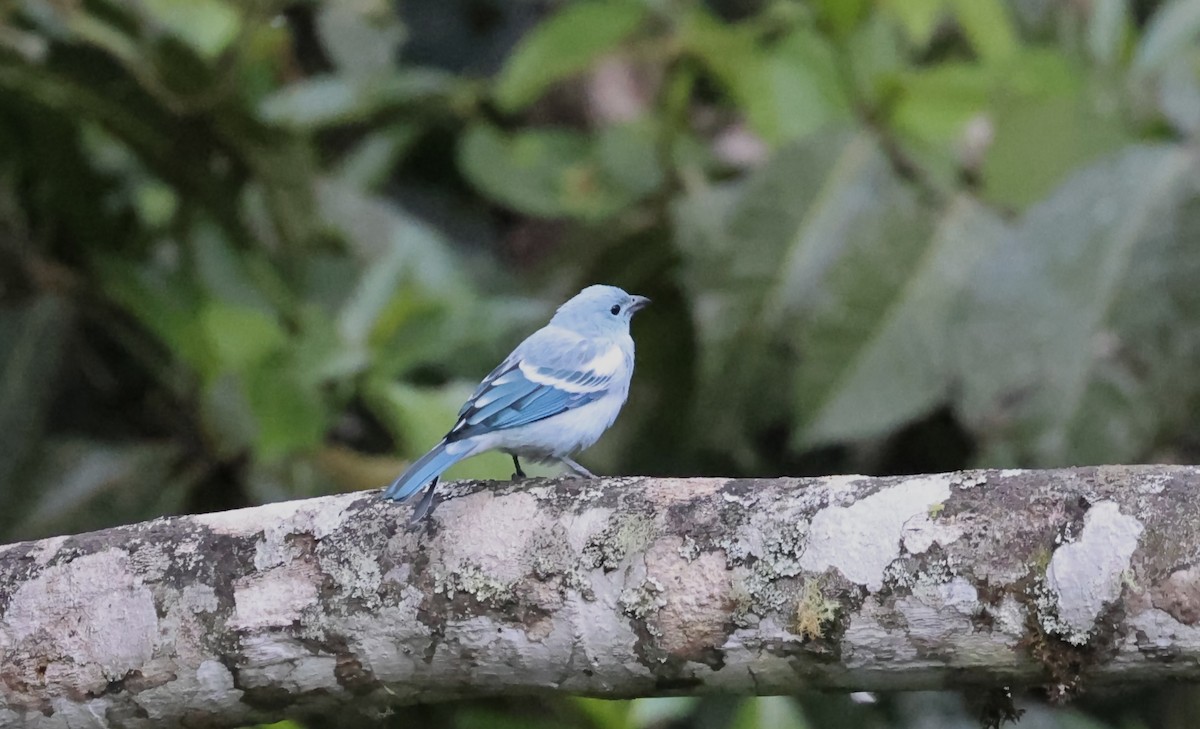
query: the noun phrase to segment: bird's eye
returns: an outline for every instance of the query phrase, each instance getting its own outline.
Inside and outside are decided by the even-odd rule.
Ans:
[[[610,310],[613,315],[618,315],[621,311],[621,307],[618,303],[618,305],[613,305]]]

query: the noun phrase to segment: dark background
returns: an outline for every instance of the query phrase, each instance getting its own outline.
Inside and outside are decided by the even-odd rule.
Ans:
[[[656,301],[633,325],[639,360],[629,403],[613,430],[580,460],[596,472],[663,475],[888,474],[965,468],[1194,461],[1200,445],[1200,47],[1197,3],[1106,0],[521,1],[309,2],[33,0],[0,7],[0,543],[170,515],[382,485],[442,435],[471,386],[563,300],[588,283],[612,283]],[[555,700],[414,707],[387,721],[395,726],[751,729],[757,727],[974,727],[975,698],[948,694],[881,696],[875,704],[808,693],[796,699]],[[1137,694],[1082,698],[1069,709],[1047,708],[1031,693],[1022,727],[1186,727],[1199,709],[1193,689],[1166,688]],[[450,477],[508,477],[511,464],[497,454],[459,465]]]

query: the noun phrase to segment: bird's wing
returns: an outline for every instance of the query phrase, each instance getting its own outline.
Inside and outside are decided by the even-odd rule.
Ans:
[[[604,395],[620,368],[623,355],[616,344],[563,335],[547,327],[528,338],[502,363],[483,380],[459,412],[459,418],[446,440],[451,442],[489,431],[515,427],[541,420],[593,401]]]

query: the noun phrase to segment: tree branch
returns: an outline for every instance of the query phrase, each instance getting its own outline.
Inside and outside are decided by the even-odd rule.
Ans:
[[[385,711],[388,705],[466,697],[557,691],[616,698],[683,692],[790,693],[802,688],[885,690],[991,685],[1042,685],[1066,694],[1086,685],[1200,678],[1200,468],[1147,466],[1040,471],[988,471],[904,477],[747,480],[640,478],[450,484],[431,519],[414,532],[403,528],[410,507],[383,502],[373,493],[333,496],[215,514],[169,518],[92,533],[0,547],[0,726],[230,726],[295,714]]]

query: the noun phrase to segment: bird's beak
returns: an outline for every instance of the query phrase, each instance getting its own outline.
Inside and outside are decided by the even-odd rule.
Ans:
[[[651,303],[651,299],[643,296],[631,295],[631,303],[628,308],[631,313],[637,312]]]

